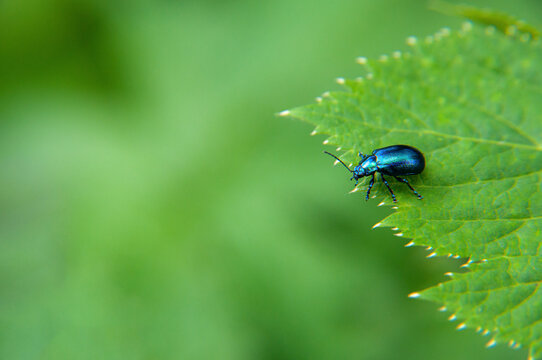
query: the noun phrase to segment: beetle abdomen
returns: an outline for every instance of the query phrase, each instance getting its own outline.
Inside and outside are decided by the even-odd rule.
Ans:
[[[378,171],[387,175],[394,176],[416,175],[422,172],[425,166],[425,160],[423,154],[415,148],[407,145],[395,145],[374,150],[373,153],[377,159],[376,164],[377,162]]]

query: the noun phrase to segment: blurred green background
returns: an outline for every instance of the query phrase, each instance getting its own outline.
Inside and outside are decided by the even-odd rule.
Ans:
[[[487,351],[483,345],[489,340],[468,329],[459,333],[435,304],[408,299],[406,294],[444,281],[444,271],[456,271],[460,262],[427,258],[425,249],[402,247],[407,240],[393,237],[389,230],[370,228],[390,211],[363,200],[361,194],[347,195],[352,186],[343,168],[333,168],[331,159],[323,155],[322,136],[310,137],[311,126],[275,116],[279,111],[312,102],[323,91],[340,88],[332,82],[336,76],[355,77],[358,73],[355,56],[376,56],[405,48],[404,39],[409,35],[425,36],[444,26],[457,27],[461,21],[428,11],[426,1],[370,0],[174,1],[25,0],[0,2],[0,359],[525,359],[526,350],[512,351],[501,345]],[[473,5],[488,5],[536,22],[542,9],[540,1],[473,1]]]

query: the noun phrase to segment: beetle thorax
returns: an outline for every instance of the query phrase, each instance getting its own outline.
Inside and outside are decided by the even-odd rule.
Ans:
[[[372,175],[374,173],[378,170],[376,162],[377,158],[373,155],[371,155],[364,159],[354,168],[353,172],[355,179],[360,178],[366,176]]]

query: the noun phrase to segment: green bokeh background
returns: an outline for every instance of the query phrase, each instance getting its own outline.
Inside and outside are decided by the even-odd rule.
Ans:
[[[166,1],[29,0],[0,2],[0,359],[525,359],[526,350],[512,351],[501,345],[486,351],[486,339],[472,330],[456,331],[436,305],[406,298],[407,294],[443,281],[445,271],[458,271],[459,260],[427,259],[425,249],[402,247],[407,240],[393,237],[389,230],[370,228],[390,211],[349,192],[351,185],[343,168],[333,168],[331,159],[323,155],[322,136],[310,137],[311,126],[275,116],[276,112],[310,102],[325,90],[339,89],[333,78],[357,76],[356,56],[373,56],[404,49],[406,35],[426,36],[444,26],[457,27],[461,20],[430,12],[425,1],[294,0]],[[538,0],[512,2],[502,0],[471,2],[501,9],[536,23],[542,7]]]

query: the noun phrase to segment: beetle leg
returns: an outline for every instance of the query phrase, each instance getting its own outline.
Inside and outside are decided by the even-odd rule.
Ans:
[[[369,198],[370,192],[373,186],[374,182],[375,178],[374,180],[375,175],[373,173],[372,178],[369,184],[366,196],[366,202]]]
[[[420,200],[423,199],[423,196],[422,196],[411,186],[407,180],[403,178],[395,177],[397,180],[406,184]]]
[[[392,190],[387,181],[382,173],[380,173],[382,179],[385,184],[390,192],[393,200],[393,202],[397,202],[396,198]]]
[[[356,181],[355,185],[354,186],[355,188],[358,184],[359,180],[359,178],[355,178],[355,176],[353,176],[349,179],[351,180],[355,179]]]

